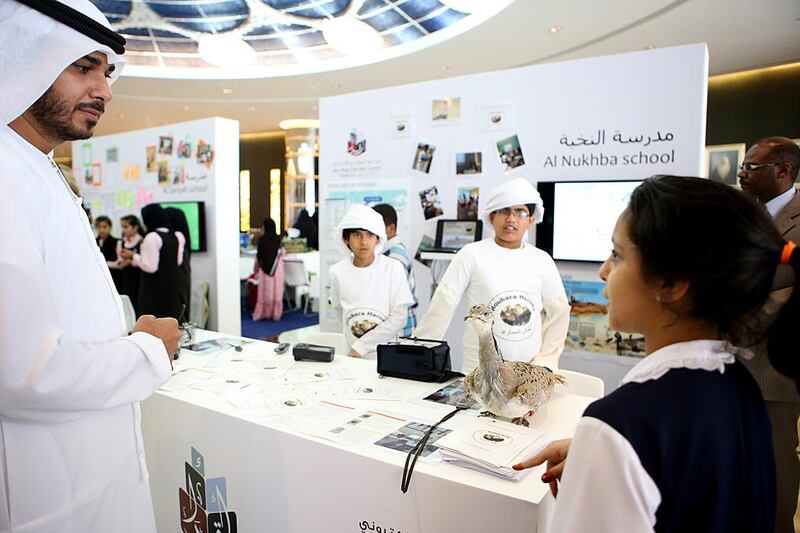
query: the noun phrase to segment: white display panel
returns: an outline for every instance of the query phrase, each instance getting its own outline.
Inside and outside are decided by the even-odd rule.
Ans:
[[[627,207],[631,193],[642,181],[624,181],[622,182],[576,182],[558,183],[554,184],[553,227],[553,256],[555,260],[605,261],[612,247],[611,240],[615,224],[619,216]]]

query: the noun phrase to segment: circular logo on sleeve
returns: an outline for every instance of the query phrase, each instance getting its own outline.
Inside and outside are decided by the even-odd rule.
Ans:
[[[507,341],[519,341],[529,338],[534,330],[533,321],[536,317],[537,310],[535,304],[525,292],[519,291],[506,291],[492,298],[488,305],[494,312],[495,318],[493,330],[496,337]]]

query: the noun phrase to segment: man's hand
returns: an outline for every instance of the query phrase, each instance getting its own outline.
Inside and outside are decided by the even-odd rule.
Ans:
[[[177,321],[172,318],[157,318],[152,315],[143,315],[138,320],[134,326],[132,332],[144,332],[159,338],[163,342],[170,359],[173,360],[175,354],[179,348],[180,332]]]
[[[569,447],[572,439],[555,440],[543,450],[529,459],[513,466],[513,470],[521,470],[539,465],[547,461],[547,469],[540,479],[545,483],[549,483],[551,492],[554,497],[557,496],[558,488],[558,482],[561,478]]]

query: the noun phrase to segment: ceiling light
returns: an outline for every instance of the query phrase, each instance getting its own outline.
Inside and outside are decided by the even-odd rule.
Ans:
[[[296,129],[319,129],[319,120],[315,119],[290,119],[279,122],[279,127],[285,130]]]
[[[184,111],[189,111],[189,109],[190,109],[188,105],[185,105],[183,108]]]
[[[550,33],[557,33],[559,32],[563,29],[562,26],[558,25],[554,25],[549,28]]]
[[[451,69],[453,67],[449,64],[445,64],[441,66],[441,70],[443,71],[447,71]]]
[[[208,34],[201,37],[198,46],[198,51],[201,57],[208,63],[215,66],[223,68],[245,67],[254,63],[256,59],[256,52],[250,45],[243,40],[238,32],[234,31],[222,34]]]
[[[328,44],[343,54],[354,56],[368,54],[384,47],[383,38],[370,26],[364,22],[351,17],[343,16],[325,20],[321,24],[322,34]]]
[[[256,108],[255,106],[251,106],[247,109],[251,112],[253,112],[257,109]]]
[[[223,88],[222,91],[223,94],[228,95],[232,94],[233,90],[229,88]]]

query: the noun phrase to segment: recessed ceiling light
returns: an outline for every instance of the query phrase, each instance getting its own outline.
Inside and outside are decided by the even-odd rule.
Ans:
[[[124,119],[125,118],[125,114],[123,113],[119,113],[119,115],[118,115],[120,119]]]
[[[317,110],[318,108],[318,106],[317,105],[313,105],[312,108],[312,110]]]
[[[251,106],[247,109],[251,112],[255,111],[256,109],[256,107],[255,106]]]
[[[233,90],[229,88],[223,88],[222,91],[223,94],[228,95],[232,94]]]
[[[443,71],[447,71],[451,69],[452,67],[453,66],[449,64],[445,64],[441,66],[441,70]]]
[[[183,110],[185,111],[189,111],[190,107],[188,105],[184,105],[186,106],[183,106]]]
[[[649,45],[644,49],[647,50],[652,50],[656,48],[657,47],[653,45]]]
[[[550,33],[557,33],[559,32],[563,29],[562,26],[558,25],[554,25],[549,28]]]

